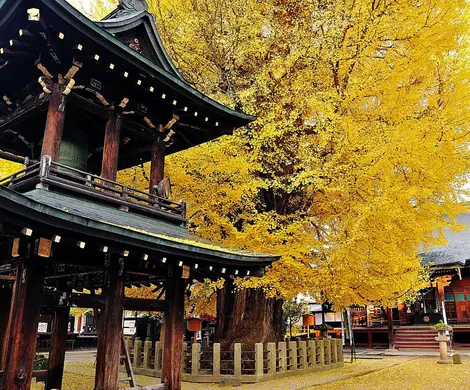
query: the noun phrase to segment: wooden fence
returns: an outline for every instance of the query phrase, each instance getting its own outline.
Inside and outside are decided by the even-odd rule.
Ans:
[[[254,350],[243,350],[241,344],[236,344],[229,350],[221,350],[221,345],[217,343],[205,348],[198,343],[190,345],[183,343],[182,370],[182,380],[188,382],[211,383],[218,383],[225,377],[229,376],[243,383],[251,383],[299,374],[343,366],[343,352],[341,339],[296,341],[262,344],[256,344]],[[132,354],[134,373],[151,376],[160,377],[161,373],[163,349],[160,342],[153,343],[149,340],[143,343],[138,339],[133,346],[129,339],[128,346]]]

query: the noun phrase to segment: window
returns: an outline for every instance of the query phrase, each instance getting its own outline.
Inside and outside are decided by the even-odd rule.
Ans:
[[[454,295],[452,294],[445,294],[444,299],[445,297],[445,301],[453,302],[454,300]]]
[[[467,300],[465,298],[465,294],[461,293],[457,293],[456,295],[455,293],[455,297],[456,301],[463,301]]]

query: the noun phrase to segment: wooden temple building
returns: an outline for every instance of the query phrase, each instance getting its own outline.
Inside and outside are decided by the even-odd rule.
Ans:
[[[160,311],[165,312],[165,325],[162,388],[181,389],[180,378],[185,292],[191,281],[224,277],[258,276],[278,257],[228,249],[191,236],[186,227],[186,204],[168,199],[164,177],[164,156],[217,138],[251,122],[254,118],[218,104],[190,86],[176,69],[166,53],[144,1],[122,0],[115,11],[99,22],[92,22],[63,0],[0,0],[0,157],[23,163],[25,168],[0,182],[0,348],[1,390],[29,389],[32,378],[39,314],[45,311],[54,315],[46,389],[61,389],[70,306],[93,308],[98,317],[95,390],[117,390],[121,351],[123,310]],[[116,182],[117,171],[149,161],[151,165],[148,193]],[[165,293],[165,300],[131,299],[124,297],[125,285],[158,285]],[[79,293],[87,288],[92,294]]]

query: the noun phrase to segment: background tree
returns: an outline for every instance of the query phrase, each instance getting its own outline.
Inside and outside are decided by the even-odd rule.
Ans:
[[[294,299],[292,300],[288,300],[284,301],[283,306],[283,317],[284,321],[288,323],[289,328],[289,332],[291,339],[293,336],[292,329],[294,324],[297,324],[301,320],[303,315],[307,313],[307,305],[305,301],[301,300]]]

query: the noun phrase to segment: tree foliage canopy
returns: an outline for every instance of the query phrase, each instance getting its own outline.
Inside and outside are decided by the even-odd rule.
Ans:
[[[468,68],[466,2],[462,0],[424,1],[398,0],[325,1],[255,0],[153,0],[152,5],[165,45],[187,79],[199,89],[228,105],[259,116],[253,125],[217,142],[191,149],[168,159],[167,172],[172,178],[176,197],[188,200],[192,226],[199,235],[231,246],[281,254],[282,260],[273,265],[265,277],[248,281],[247,286],[259,286],[287,298],[303,292],[341,306],[373,303],[387,305],[412,297],[425,282],[426,276],[419,264],[419,253],[443,241],[442,229],[455,226],[453,217],[464,209],[458,205],[459,191],[466,179],[469,157]]]

